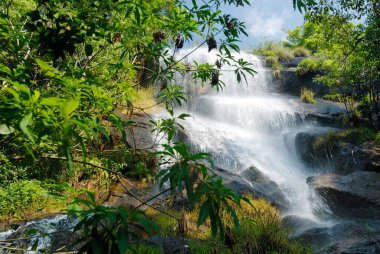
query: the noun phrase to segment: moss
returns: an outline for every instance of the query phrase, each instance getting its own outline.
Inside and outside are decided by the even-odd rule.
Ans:
[[[344,142],[345,143],[349,143],[354,145],[358,145],[363,143],[369,141],[375,140],[380,137],[379,133],[376,133],[373,129],[367,128],[356,128],[352,129],[349,129],[338,132],[330,132],[320,137],[318,137],[313,145],[313,149],[316,151],[321,150],[325,150],[334,149],[338,143]]]
[[[301,89],[301,94],[300,96],[302,101],[306,103],[310,103],[315,104],[317,102],[314,97],[315,95],[315,93],[310,89],[304,87],[302,88]]]

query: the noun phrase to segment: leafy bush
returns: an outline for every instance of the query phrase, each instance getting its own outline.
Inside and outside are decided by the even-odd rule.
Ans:
[[[307,58],[302,60],[297,67],[297,69],[296,71],[298,75],[303,76],[301,75],[313,74],[317,73],[321,71],[322,71],[322,63],[320,59],[318,58],[313,57],[311,58]]]
[[[47,198],[47,191],[41,187],[41,182],[34,180],[25,180],[12,183],[7,187],[0,188],[0,216],[21,215],[26,211],[39,210],[43,208],[46,204]]]
[[[340,94],[327,94],[322,97],[324,98],[322,99],[331,101],[336,102],[342,102],[343,100],[342,95]]]
[[[309,57],[311,54],[309,50],[307,48],[300,46],[301,47],[297,47],[293,49],[293,55],[296,57]]]
[[[302,101],[306,103],[311,103],[313,104],[317,102],[315,98],[314,99],[315,94],[312,90],[304,87],[302,88],[301,89],[301,94],[300,96]]]

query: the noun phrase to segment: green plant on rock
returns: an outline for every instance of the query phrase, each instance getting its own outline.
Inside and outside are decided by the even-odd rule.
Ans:
[[[301,93],[300,97],[302,101],[306,103],[310,103],[315,104],[317,102],[315,98],[314,99],[315,94],[311,89],[304,87],[302,88],[301,89]]]

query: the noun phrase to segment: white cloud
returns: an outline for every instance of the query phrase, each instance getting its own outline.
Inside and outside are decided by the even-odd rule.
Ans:
[[[266,38],[264,39],[282,40],[286,38],[286,34],[285,30],[286,22],[290,15],[286,12],[283,12],[279,15],[275,15],[267,13],[258,13],[253,10],[246,18],[247,28],[251,36],[258,38],[256,39],[261,39]]]

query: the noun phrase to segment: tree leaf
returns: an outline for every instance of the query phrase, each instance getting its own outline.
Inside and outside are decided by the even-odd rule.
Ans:
[[[8,126],[4,124],[1,124],[0,127],[0,134],[3,135],[8,135],[14,132],[15,129],[11,126]]]
[[[24,132],[22,133],[26,134],[31,141],[34,142],[33,136],[32,135],[28,128],[28,127],[32,122],[32,113],[29,114],[24,116],[20,123],[20,129]]]

